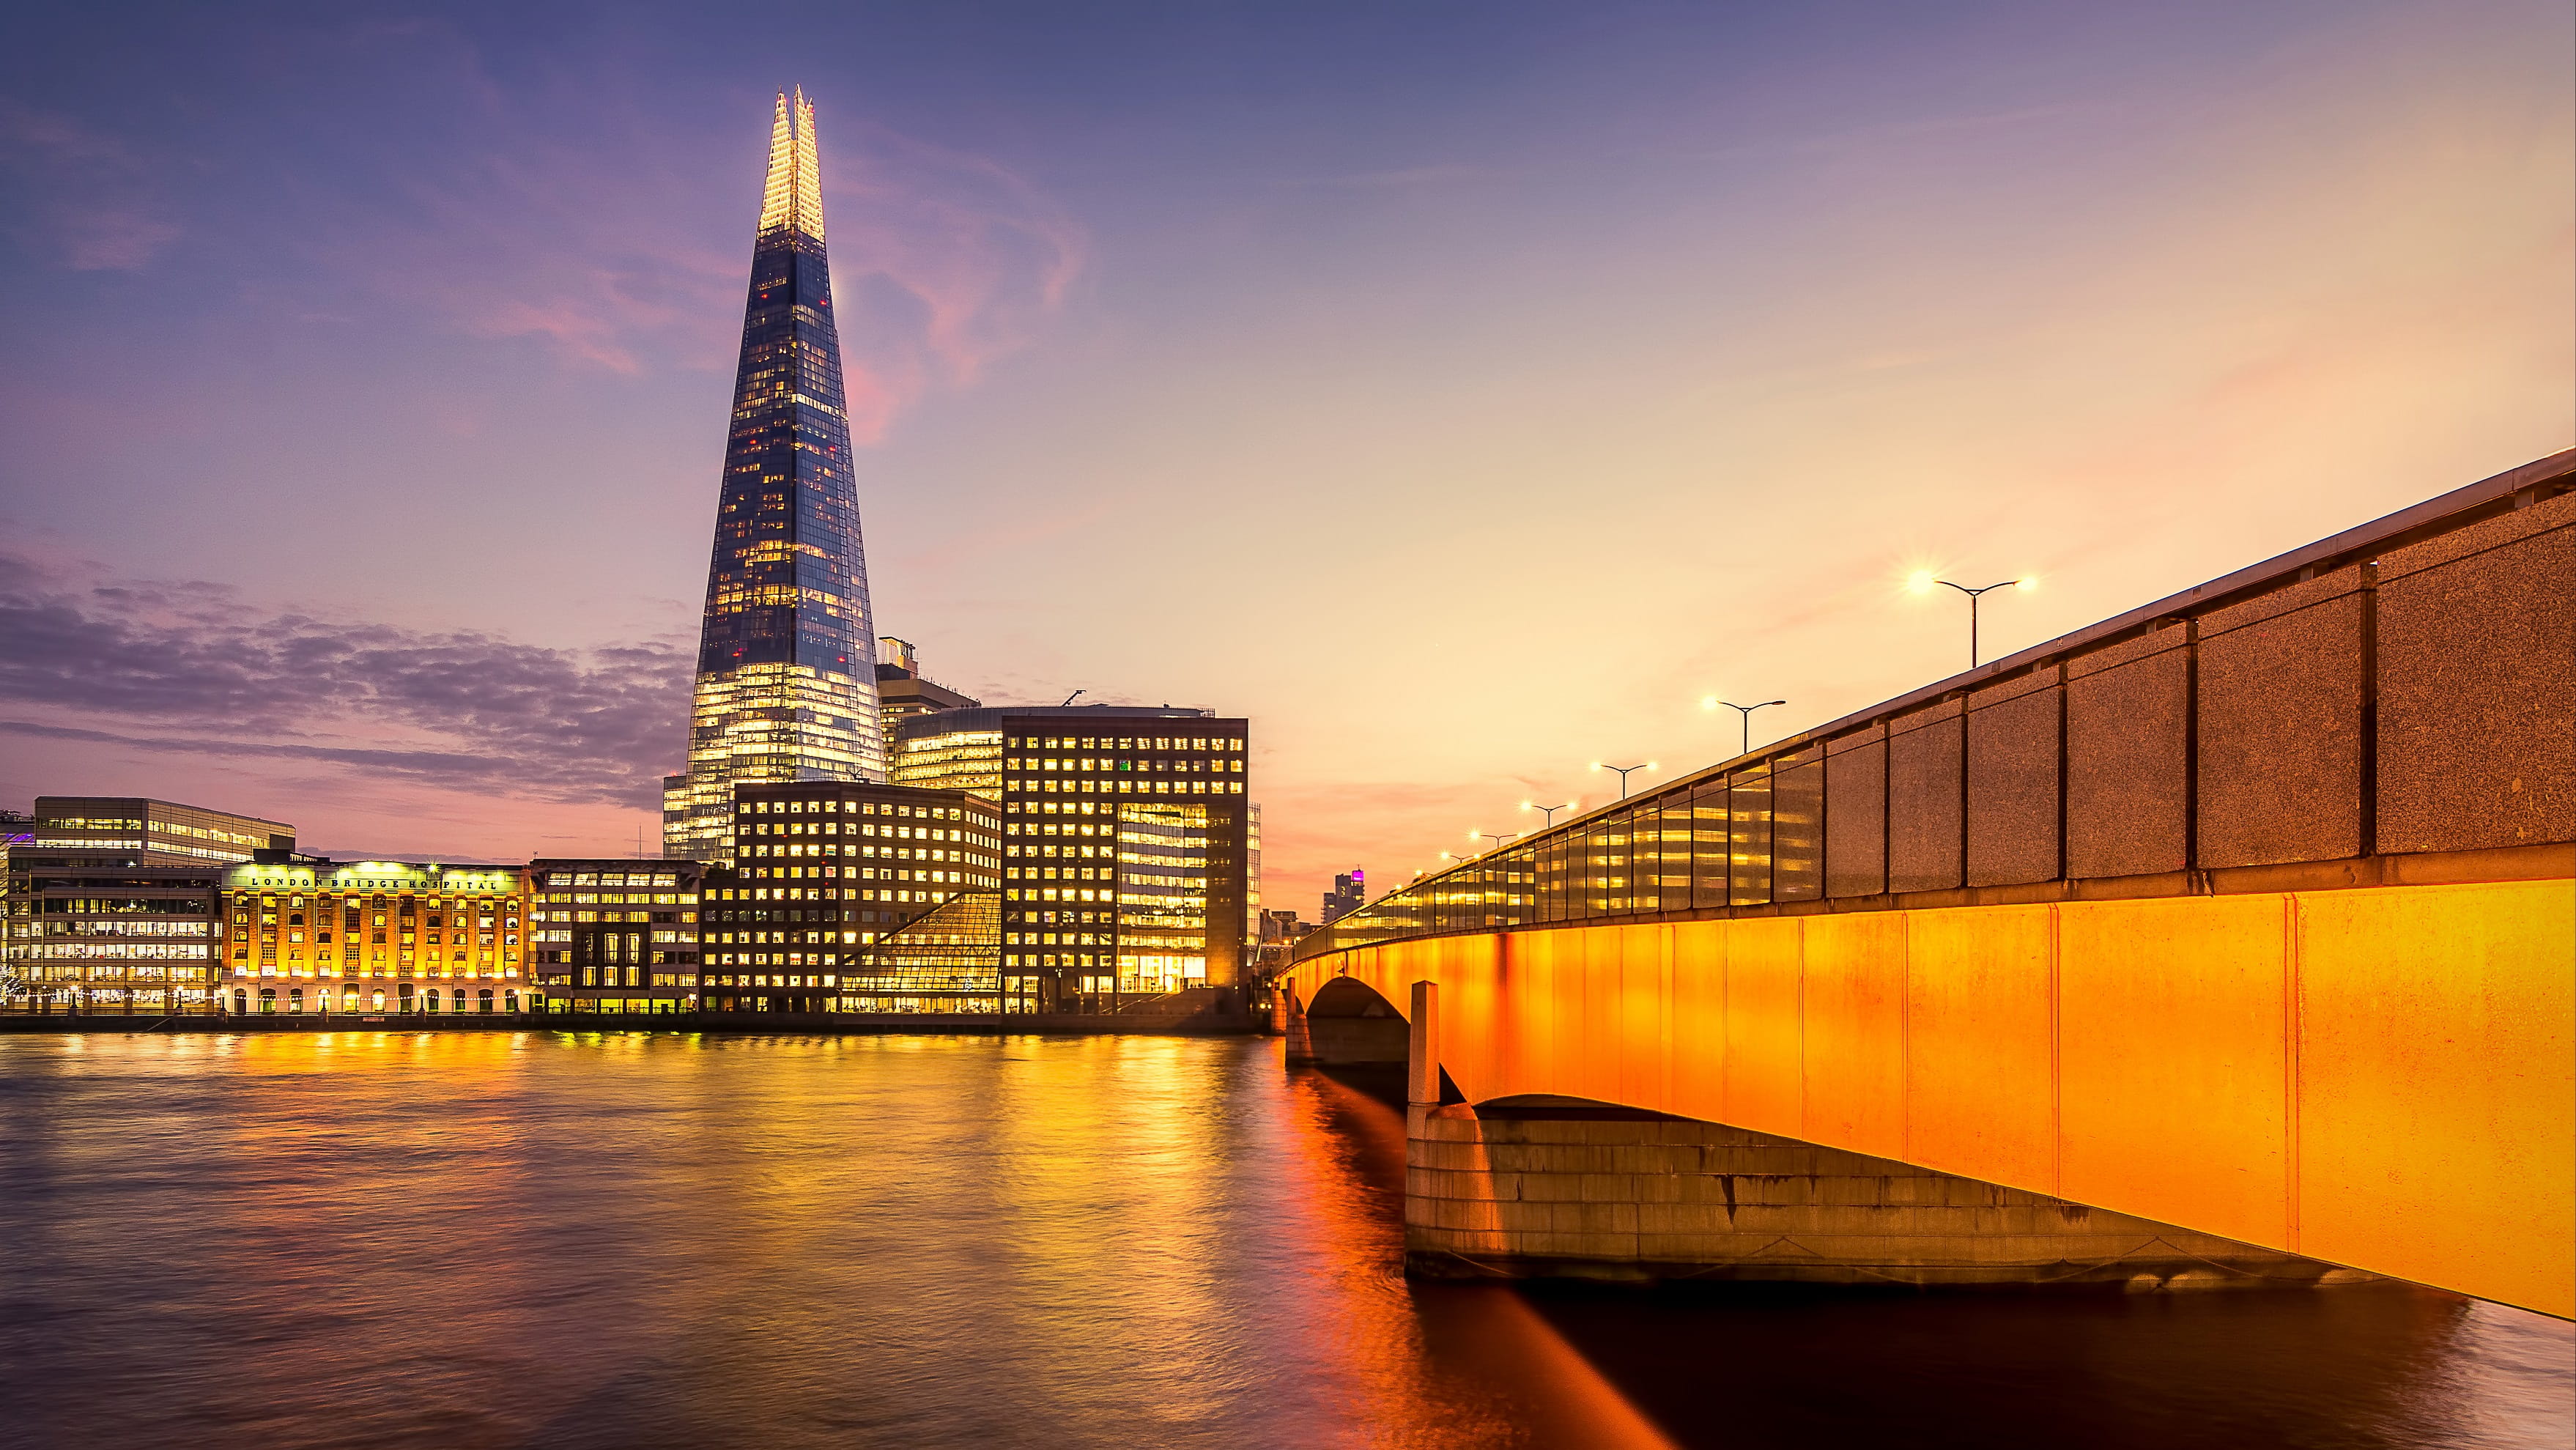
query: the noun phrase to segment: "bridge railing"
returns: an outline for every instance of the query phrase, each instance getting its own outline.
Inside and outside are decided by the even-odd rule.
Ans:
[[[2576,829],[2576,449],[2488,479],[1595,811],[1394,892],[1299,941],[1297,959],[1405,937],[1588,921],[1956,904],[2092,895],[2140,896],[2386,879],[2392,858],[2417,857],[2465,877],[2562,873]],[[2505,856],[2437,864],[2460,852]]]

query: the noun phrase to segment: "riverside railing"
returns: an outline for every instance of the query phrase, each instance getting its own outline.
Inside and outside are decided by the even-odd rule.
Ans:
[[[1296,959],[1406,937],[1562,924],[2261,889],[2283,885],[2566,874],[2576,805],[2576,449],[2501,474],[1594,811],[1391,893],[1299,941]]]

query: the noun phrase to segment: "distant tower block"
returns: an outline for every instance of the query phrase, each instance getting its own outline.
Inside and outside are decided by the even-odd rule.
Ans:
[[[734,859],[731,789],[739,782],[884,781],[885,765],[869,601],[827,258],[812,108],[800,91],[777,99],[762,212],[756,238],[707,590],[685,771],[664,779],[664,849],[669,856],[721,864]]]
[[[1363,905],[1365,900],[1365,876],[1362,869],[1355,866],[1349,873],[1335,875],[1333,888],[1325,894],[1322,909],[1322,921],[1327,924]]]

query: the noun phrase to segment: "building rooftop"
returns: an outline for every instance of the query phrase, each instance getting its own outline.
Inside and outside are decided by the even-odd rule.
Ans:
[[[947,710],[908,719],[896,726],[897,738],[906,739],[962,731],[999,730],[1006,719],[1047,718],[1070,722],[1111,719],[1216,719],[1215,711],[1188,707],[1151,707],[1103,705],[1069,706],[993,706]]]

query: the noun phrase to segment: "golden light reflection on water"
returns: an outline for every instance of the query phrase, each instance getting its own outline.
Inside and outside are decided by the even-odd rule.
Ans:
[[[20,1102],[4,1165],[12,1203],[39,1202],[11,1288],[22,1308],[89,1326],[51,1335],[9,1330],[12,1351],[80,1389],[33,1412],[82,1444],[162,1444],[184,1423],[271,1444],[1658,1444],[1564,1344],[1509,1294],[1442,1290],[1420,1305],[1400,1277],[1390,1182],[1400,1182],[1401,1125],[1392,1110],[1322,1079],[1284,1076],[1273,1044],[1152,1039],[705,1039],[681,1036],[335,1033],[10,1039],[0,1069]],[[1440,1363],[1443,1342],[1477,1346],[1461,1363]]]
[[[1137,1039],[765,1038],[341,1033],[0,1038],[0,1202],[11,1228],[0,1271],[0,1440],[37,1445],[807,1446],[1643,1446],[1667,1443],[1639,1404],[1693,1443],[1781,1443],[1826,1425],[1928,1428],[2014,1403],[2105,1445],[2173,1395],[2171,1367],[2202,1386],[2269,1351],[2260,1384],[2322,1377],[2314,1395],[2266,1412],[2329,1443],[2499,1445],[2551,1420],[2553,1330],[2461,1316],[2455,1301],[2308,1298],[2238,1311],[1814,1298],[1773,1304],[1547,1300],[1497,1286],[1410,1284],[1399,1274],[1402,1122],[1394,1108],[1323,1076],[1281,1070],[1276,1043]],[[2023,1360],[2061,1359],[2035,1393]],[[2224,1387],[2201,1395],[2232,1414],[2245,1395]],[[2395,1442],[2368,1427],[2403,1424],[2426,1434]]]

